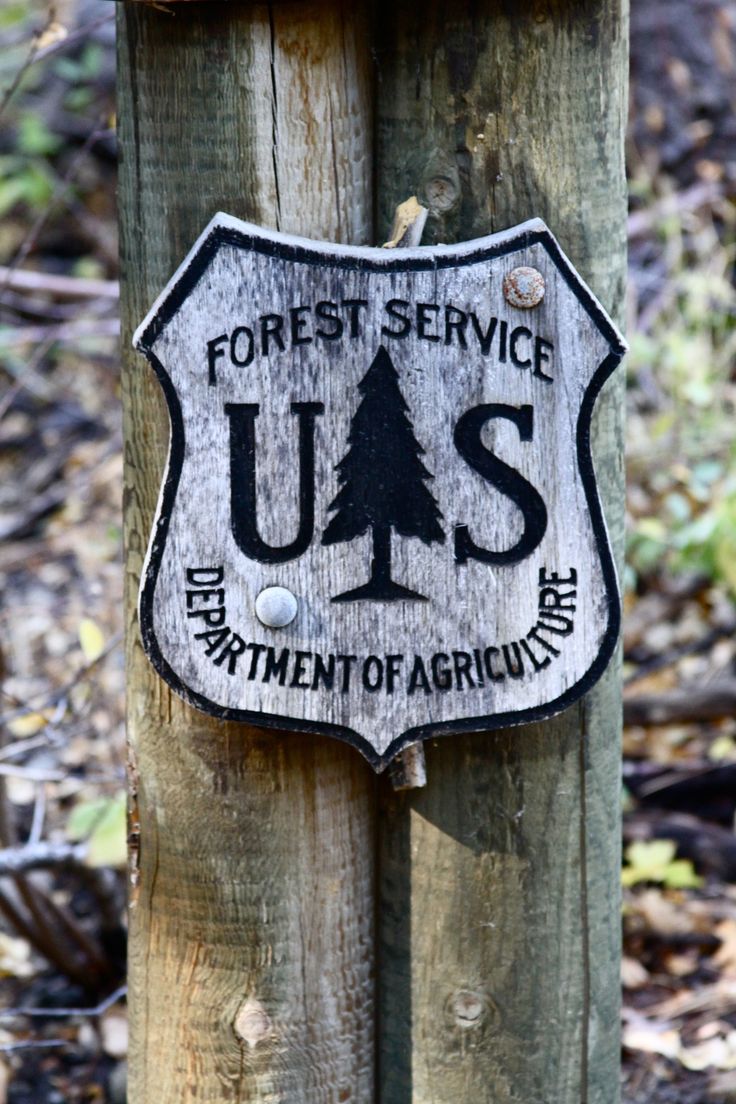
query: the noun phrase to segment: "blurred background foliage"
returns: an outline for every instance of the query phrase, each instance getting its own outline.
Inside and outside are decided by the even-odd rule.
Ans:
[[[733,432],[736,396],[732,375],[736,352],[736,290],[732,281],[736,254],[736,213],[730,203],[720,203],[717,211],[695,213],[678,211],[677,192],[658,200],[650,180],[631,181],[631,194],[656,214],[651,231],[658,243],[664,270],[661,287],[647,305],[630,337],[629,376],[628,472],[631,484],[627,588],[634,589],[656,571],[703,573],[736,595],[736,440]]]
[[[115,202],[114,6],[107,0],[4,0],[0,10],[0,674],[0,1104],[124,1101],[125,788],[120,529],[121,463]],[[716,1104],[736,1100],[736,544],[736,0],[632,0],[632,74],[628,157],[631,193],[627,461],[628,554],[625,579],[624,890],[624,1095],[626,1104]],[[8,855],[21,863],[10,875]]]

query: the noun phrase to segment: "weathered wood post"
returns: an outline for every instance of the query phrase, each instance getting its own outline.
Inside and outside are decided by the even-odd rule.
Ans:
[[[618,625],[612,565],[590,462],[591,415],[600,388],[623,354],[617,332],[577,273],[615,315],[623,293],[626,0],[462,0],[458,3],[349,5],[342,0],[147,4],[119,4],[121,200],[131,771],[140,842],[131,901],[131,1104],[244,1100],[295,1104],[479,1104],[614,1104],[617,1095],[619,748],[620,695],[615,667],[591,690],[612,654]],[[621,380],[605,385],[592,432],[598,479],[615,550],[622,548]],[[425,252],[337,249],[271,234],[264,227],[353,246],[386,238],[395,204],[415,193],[430,209]],[[396,794],[359,756],[381,770],[406,743],[428,736],[428,787]],[[173,429],[166,477],[144,566],[167,444],[169,414]],[[142,643],[134,613],[142,573]],[[524,224],[464,249],[454,244]]]
[[[370,1101],[373,1094],[374,1035],[373,980],[373,772],[351,748],[323,737],[268,734],[210,718],[184,704],[157,676],[142,653],[136,619],[137,589],[167,448],[168,419],[155,378],[144,358],[132,350],[130,336],[213,213],[221,209],[268,226],[330,240],[360,243],[372,241],[369,45],[360,5],[317,0],[308,4],[188,3],[168,7],[126,2],[118,5],[120,181],[125,428],[125,499],[129,724],[134,799],[142,834],[130,912],[131,1104],[219,1104],[223,1101]]]
[[[618,1093],[619,930],[619,676],[615,663],[599,686],[577,705],[551,721],[518,730],[432,741],[427,748],[428,788],[399,796],[384,787],[381,814],[379,933],[380,1001],[379,1079],[381,1104],[499,1102],[612,1104]],[[487,0],[417,6],[400,0],[381,6],[379,17],[376,172],[379,234],[388,226],[395,198],[414,192],[432,209],[424,241],[464,241],[538,215],[552,228],[575,265],[609,310],[622,314],[625,271],[625,188],[623,142],[627,94],[627,0],[542,0],[526,3]],[[593,438],[597,472],[613,544],[622,553],[623,505],[622,377],[619,372],[599,400]]]

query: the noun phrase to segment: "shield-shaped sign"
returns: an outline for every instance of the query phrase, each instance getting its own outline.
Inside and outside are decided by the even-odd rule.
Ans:
[[[490,729],[542,718],[562,710],[591,687],[609,661],[620,628],[617,586],[589,449],[594,400],[625,351],[621,336],[542,222],[533,220],[512,230],[465,244],[399,251],[316,243],[268,232],[220,213],[207,227],[136,333],[135,342],[151,361],[166,395],[171,421],[170,455],[141,589],[140,616],[144,647],[161,676],[191,703],[214,715],[282,729],[324,732],[354,744],[379,770],[406,744],[428,736]]]

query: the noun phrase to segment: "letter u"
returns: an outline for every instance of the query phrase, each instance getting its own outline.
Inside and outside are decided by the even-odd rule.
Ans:
[[[255,421],[260,409],[258,404],[226,404],[224,410],[230,421],[231,528],[240,550],[248,557],[260,562],[273,564],[286,562],[303,554],[311,543],[314,527],[314,453],[315,417],[324,412],[324,404],[316,402],[306,403],[293,402],[290,409],[299,419],[299,522],[297,534],[292,542],[275,548],[262,540],[257,529],[256,452]]]

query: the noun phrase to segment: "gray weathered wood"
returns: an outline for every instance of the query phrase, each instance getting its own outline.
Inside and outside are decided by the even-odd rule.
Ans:
[[[618,1096],[619,816],[619,683],[614,670],[584,702],[559,718],[515,733],[461,737],[427,746],[428,787],[406,795],[383,790],[380,863],[380,1097],[382,1104],[614,1104]],[[379,234],[387,233],[397,196],[415,193],[431,210],[424,240],[461,241],[539,214],[554,228],[569,256],[608,308],[620,312],[623,300],[625,195],[623,164],[627,29],[625,0],[549,0],[515,5],[498,0],[423,5],[420,18],[415,5],[399,0],[379,12],[377,143]],[[599,406],[594,438],[597,468],[615,547],[622,549],[622,382],[611,383]]]
[[[404,248],[420,245],[429,210],[418,203],[415,195],[405,201],[397,205],[388,241],[384,243],[384,248]],[[404,749],[389,765],[389,777],[394,790],[404,790],[426,786],[426,759],[422,742],[418,742]]]
[[[276,234],[220,213],[207,227],[141,323],[133,341],[152,360],[172,410],[172,439],[165,485],[154,525],[141,595],[141,636],[154,665],[175,690],[207,712],[269,726],[323,731],[353,743],[379,768],[416,736],[481,730],[558,713],[593,684],[610,657],[618,632],[618,599],[609,548],[591,478],[586,432],[596,394],[623,354],[619,336],[539,220],[458,246],[392,250],[335,246]]]
[[[427,781],[426,764],[423,741],[405,747],[392,761],[389,765],[388,773],[391,784],[395,791],[402,791],[426,786]]]
[[[373,837],[373,773],[353,750],[322,737],[281,735],[216,721],[190,709],[156,676],[141,649],[135,615],[137,588],[166,452],[168,422],[159,388],[144,357],[131,350],[131,333],[206,222],[219,209],[280,229],[356,243],[371,241],[368,35],[355,5],[319,1],[307,4],[192,3],[165,12],[142,4],[119,4],[121,173],[120,182],[125,429],[127,648],[134,833],[140,823],[140,852],[132,853],[130,998],[132,1031],[129,1098],[132,1104],[220,1104],[225,1100],[320,1104],[373,1101],[373,854],[365,842]]]

